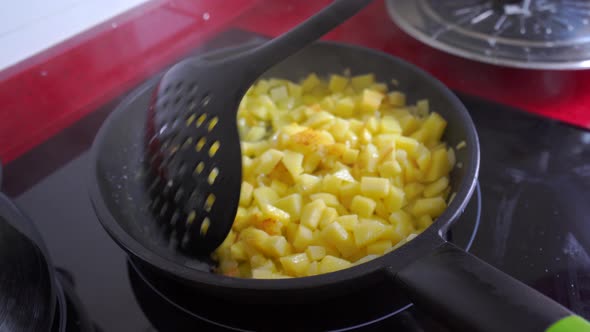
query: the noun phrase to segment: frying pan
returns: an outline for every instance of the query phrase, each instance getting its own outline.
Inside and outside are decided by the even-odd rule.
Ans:
[[[7,196],[0,192],[0,331],[22,332],[29,331],[49,331],[55,321],[56,313],[57,291],[52,265],[46,249],[37,230],[33,224]]]
[[[124,100],[105,122],[96,137],[92,149],[93,162],[89,179],[91,200],[101,223],[110,236],[131,255],[156,272],[173,278],[198,291],[205,292],[237,302],[252,303],[306,302],[334,296],[343,297],[352,290],[368,286],[385,277],[398,287],[400,293],[409,296],[416,304],[456,329],[475,331],[544,331],[550,326],[565,326],[572,323],[586,324],[583,320],[550,299],[446,241],[443,235],[463,211],[473,192],[478,174],[480,158],[477,133],[469,114],[455,95],[434,77],[409,63],[384,53],[355,46],[329,42],[316,42],[268,71],[264,76],[299,80],[311,72],[323,75],[350,70],[352,74],[375,73],[377,80],[388,83],[395,79],[400,84],[394,88],[406,92],[409,104],[423,98],[428,99],[433,110],[439,113],[449,122],[443,139],[452,147],[464,140],[468,146],[456,152],[456,158],[464,167],[453,169],[450,185],[456,196],[444,213],[428,228],[411,241],[396,250],[366,263],[336,272],[309,277],[272,280],[262,280],[228,277],[212,273],[211,262],[184,254],[162,236],[157,222],[148,212],[149,199],[145,186],[143,127],[150,99],[157,77]],[[240,49],[220,50],[210,56],[225,56]]]

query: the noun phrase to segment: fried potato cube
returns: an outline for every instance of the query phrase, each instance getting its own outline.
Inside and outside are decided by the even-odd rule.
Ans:
[[[365,176],[361,178],[361,183],[360,187],[362,195],[368,197],[375,199],[385,198],[389,193],[390,185],[389,181],[385,178],[373,177],[369,177]]]
[[[296,254],[283,257],[282,256],[279,260],[282,266],[286,273],[292,276],[304,276],[306,273],[310,263],[308,256],[304,253],[299,253],[301,254]]]
[[[319,272],[323,274],[333,272],[347,268],[353,265],[348,261],[344,259],[336,257],[329,255],[327,255],[320,261],[319,266]]]
[[[350,211],[362,217],[367,217],[371,216],[374,212],[376,205],[375,201],[367,197],[361,195],[357,195],[353,197],[350,206]]]
[[[362,94],[360,106],[362,111],[371,112],[377,110],[380,106],[384,96],[379,92],[369,89],[365,89]]]
[[[377,221],[367,220],[368,221],[363,221],[353,227],[353,233],[355,242],[358,247],[362,247],[373,242],[377,241],[386,229],[385,225]]]
[[[317,228],[324,209],[326,208],[326,204],[321,200],[316,200],[309,203],[304,206],[301,215],[301,224],[306,226],[313,230]]]
[[[320,246],[308,246],[306,250],[306,254],[307,254],[309,259],[313,261],[318,261],[322,259],[326,256],[326,250],[324,247]]]
[[[447,208],[446,203],[442,197],[435,197],[433,198],[429,198],[419,199],[415,201],[412,207],[411,212],[414,216],[418,217],[420,216],[427,215],[431,217],[431,218],[435,218],[439,216]]]

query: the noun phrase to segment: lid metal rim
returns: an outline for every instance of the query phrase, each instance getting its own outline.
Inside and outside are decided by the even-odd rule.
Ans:
[[[590,59],[586,60],[558,62],[546,62],[540,61],[530,62],[506,59],[507,58],[495,58],[482,54],[478,54],[438,41],[427,36],[403,19],[393,7],[393,0],[389,0],[386,4],[390,18],[406,33],[425,44],[447,53],[468,59],[493,65],[511,67],[521,69],[550,70],[585,70],[590,69]]]

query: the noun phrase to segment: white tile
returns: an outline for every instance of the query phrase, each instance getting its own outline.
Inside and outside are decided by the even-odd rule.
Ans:
[[[22,0],[16,1],[0,0],[0,71],[14,64],[78,34],[92,27],[150,0]]]

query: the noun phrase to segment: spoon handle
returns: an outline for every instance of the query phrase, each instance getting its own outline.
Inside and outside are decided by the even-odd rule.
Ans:
[[[239,56],[248,61],[249,74],[258,77],[271,67],[300,50],[310,43],[315,41],[354,15],[374,0],[337,0],[326,7],[291,30],[268,42]]]

